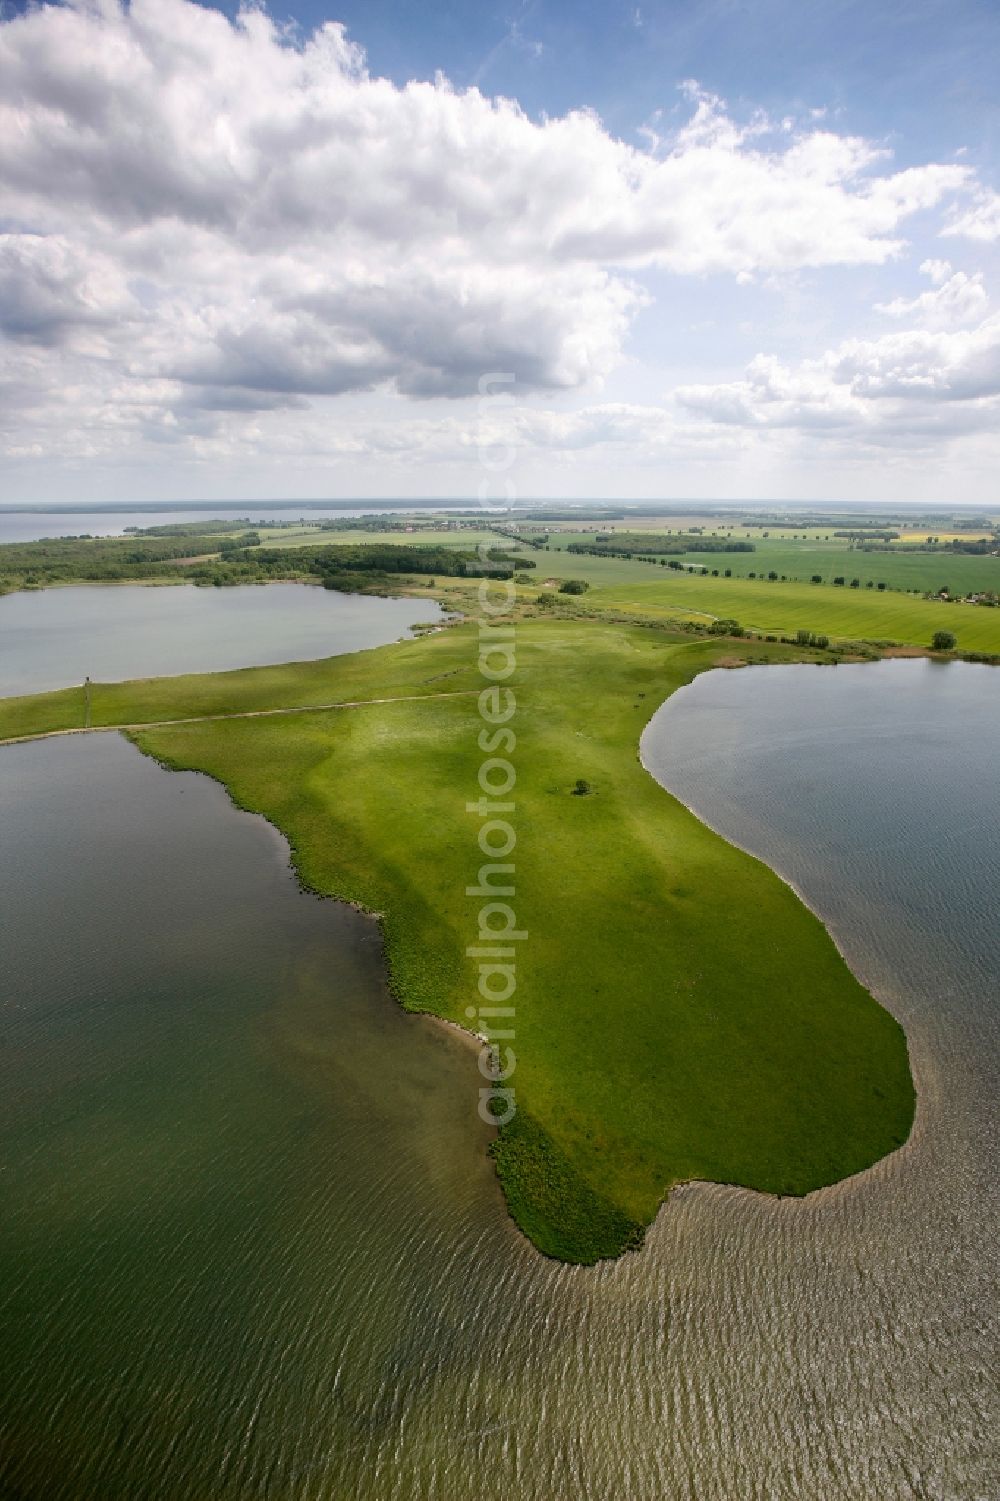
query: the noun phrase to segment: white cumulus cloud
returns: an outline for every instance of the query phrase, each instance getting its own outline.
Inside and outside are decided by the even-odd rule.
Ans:
[[[920,268],[934,283],[933,287],[911,299],[901,297],[876,306],[876,310],[896,320],[911,319],[924,327],[945,329],[956,325],[979,322],[986,313],[989,300],[981,273],[954,272],[948,262],[939,260],[925,260]]]
[[[514,102],[453,89],[444,78],[401,86],[369,74],[363,53],[336,24],[303,37],[252,8],[234,20],[183,0],[72,0],[31,9],[0,23],[0,328],[10,441],[23,449],[32,422],[41,440],[90,452],[108,442],[199,440],[216,413],[286,412],[318,398],[376,389],[418,398],[473,395],[484,369],[513,370],[522,393],[566,390],[597,382],[618,364],[632,318],[647,298],[639,280],[646,267],[688,276],[773,274],[838,265],[879,265],[900,254],[905,219],[971,184],[967,167],[931,164],[893,172],[884,151],[819,126],[734,121],[720,100],[691,88],[688,123],[642,150],[615,138],[590,111],[533,121]]]
[[[857,445],[920,445],[976,434],[993,438],[1000,429],[1000,314],[988,312],[984,290],[974,304],[980,315],[973,327],[954,327],[961,319],[938,317],[935,305],[924,300],[943,295],[947,301],[955,276],[949,276],[938,290],[906,303],[890,304],[884,309],[894,315],[923,314],[924,326],[895,331],[875,339],[847,339],[818,357],[788,364],[768,354],[755,357],[740,380],[714,384],[680,385],[672,395],[680,410],[717,424],[741,427],[758,432],[792,430],[808,438]]]
[[[1000,242],[1000,193],[982,189],[971,206],[955,216],[942,232],[946,236],[961,236],[980,242]]]

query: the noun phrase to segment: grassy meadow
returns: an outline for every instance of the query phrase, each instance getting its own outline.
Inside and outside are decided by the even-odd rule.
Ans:
[[[979,591],[1000,592],[1000,557],[909,551],[872,552],[850,547],[845,539],[826,541],[826,534],[795,541],[784,538],[762,538],[758,532],[733,533],[734,539],[754,542],[755,552],[731,554],[693,551],[678,559],[686,564],[731,570],[734,578],[746,579],[751,571],[759,575],[773,571],[791,581],[809,583],[816,574],[829,586],[835,576],[859,579],[862,588],[882,582],[891,590],[937,592],[945,585],[952,594]],[[551,536],[551,550],[565,550],[572,541],[594,546],[594,533],[554,532]],[[540,564],[546,553],[539,553]]]
[[[554,1256],[586,1264],[637,1243],[671,1185],[694,1177],[796,1195],[852,1174],[901,1144],[910,1129],[914,1101],[903,1032],[852,976],[820,923],[772,872],[710,831],[652,780],[637,760],[639,734],[659,703],[698,672],[725,660],[793,660],[810,654],[762,643],[698,640],[664,629],[599,620],[535,618],[518,623],[516,675],[516,898],[517,923],[530,934],[517,953],[515,1115],[495,1145],[498,1171],[513,1216],[538,1247]],[[239,805],[261,812],[287,835],[306,885],[380,913],[392,985],[403,1006],[469,1026],[466,1008],[476,1003],[476,902],[465,895],[483,861],[467,802],[479,796],[476,627],[462,625],[412,641],[322,662],[92,688],[91,723],[108,726],[364,700],[358,707],[133,729],[136,744],[169,765],[203,771],[221,780]],[[82,694],[75,691],[0,702],[0,737],[81,723]],[[580,777],[592,787],[585,797],[571,792]]]
[[[525,597],[535,597],[548,578],[585,580],[590,587],[583,599],[586,608],[662,621],[700,615],[707,619],[734,618],[745,628],[782,635],[805,629],[843,640],[884,640],[927,647],[937,629],[953,631],[962,650],[1000,653],[1000,609],[927,599],[910,594],[827,585],[693,575],[664,568],[647,561],[542,551],[534,553],[537,565],[531,585],[524,587]],[[714,558],[711,567],[730,567],[732,554]]]
[[[262,545],[269,548],[277,547],[373,545],[432,545],[468,548],[481,543],[487,546],[496,546],[501,540],[493,532],[481,527],[452,528],[417,522],[410,531],[348,528],[341,530],[324,530],[317,527],[278,529],[262,529],[259,533]]]

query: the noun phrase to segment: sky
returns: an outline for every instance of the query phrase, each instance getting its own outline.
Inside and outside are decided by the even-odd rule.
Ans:
[[[995,0],[665,0],[661,3],[322,3],[243,8],[178,0],[91,0],[37,7],[0,0],[0,504],[290,498],[586,498],[862,501],[1000,506],[1000,9]]]

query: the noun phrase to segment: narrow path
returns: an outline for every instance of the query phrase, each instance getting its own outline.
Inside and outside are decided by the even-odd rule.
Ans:
[[[204,715],[143,722],[125,722],[110,724],[69,727],[13,737],[0,738],[0,746],[24,743],[50,738],[117,731],[135,731],[201,723],[319,712],[400,702],[409,702],[479,694],[480,688],[384,697],[365,700],[346,701]]]

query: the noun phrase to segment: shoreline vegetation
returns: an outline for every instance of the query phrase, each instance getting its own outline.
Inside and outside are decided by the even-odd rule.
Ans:
[[[664,623],[595,617],[561,601],[555,610],[527,604],[518,625],[519,786],[519,915],[532,936],[520,963],[517,1114],[493,1145],[498,1176],[514,1220],[544,1254],[586,1265],[635,1247],[673,1186],[696,1179],[797,1196],[852,1175],[903,1144],[912,1126],[915,1099],[903,1030],[852,975],[825,928],[779,875],[717,834],[662,788],[640,763],[639,741],[652,713],[676,690],[710,667],[751,662],[831,661],[829,651],[805,644],[700,634]],[[90,685],[90,728],[122,728],[140,749],[170,768],[200,771],[220,780],[237,806],[262,814],[285,836],[302,886],[378,915],[392,990],[405,1009],[434,1015],[462,1029],[475,978],[465,952],[469,884],[475,880],[465,805],[478,765],[471,694],[477,687],[475,628],[459,622],[439,632],[345,657],[197,676]],[[0,739],[81,729],[82,692],[77,689],[0,702]],[[591,795],[572,795],[583,780]]]
[[[826,636],[836,651],[879,652],[929,646],[938,634],[954,635],[957,652],[971,660],[1000,661],[1000,520],[930,520],[908,529],[889,516],[864,522],[822,514],[788,520],[706,513],[687,517],[608,512],[606,519],[549,508],[511,519],[477,513],[385,514],[318,520],[215,519],[132,528],[124,537],[67,537],[0,545],[0,594],[72,584],[192,584],[210,588],[293,580],[347,592],[436,598],[445,608],[468,609],[475,576],[512,577],[523,612],[678,626],[730,620],[776,644],[805,632],[813,639]]]
[[[453,614],[446,626],[394,645],[324,660],[70,689],[0,702],[0,742],[116,728],[166,767],[200,771],[220,781],[238,806],[263,815],[286,837],[301,885],[378,917],[391,987],[405,1009],[434,1016],[464,1033],[475,977],[464,947],[473,870],[465,799],[477,787],[475,577],[510,578],[518,627],[518,726],[519,914],[531,935],[518,973],[517,1112],[493,1143],[497,1172],[513,1219],[544,1254],[585,1265],[637,1246],[671,1188],[698,1179],[780,1194],[803,1194],[861,1171],[908,1139],[916,1104],[905,1039],[897,1023],[856,980],[826,929],[782,876],[722,837],[670,795],[641,764],[640,738],[655,708],[704,669],[753,663],[857,661],[912,654],[1000,663],[1000,527],[994,518],[905,529],[888,516],[867,525],[832,515],[793,519],[569,512],[552,506],[529,517],[375,515],[316,521],[253,522],[249,517],[132,528],[124,538],[73,538],[0,546],[0,593],[78,583],[192,583],[214,587],[293,580],[347,592],[431,598]],[[955,588],[926,586],[949,568]]]

